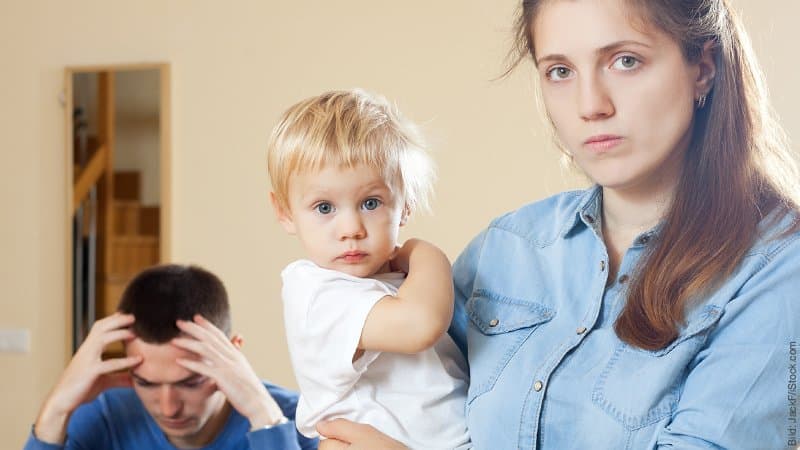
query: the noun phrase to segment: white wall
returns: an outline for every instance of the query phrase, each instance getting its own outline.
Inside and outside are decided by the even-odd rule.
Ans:
[[[59,101],[65,65],[166,61],[172,64],[173,138],[173,254],[176,261],[199,263],[218,273],[226,282],[232,297],[235,327],[246,337],[245,351],[260,374],[281,384],[294,385],[280,321],[279,270],[300,253],[297,244],[281,233],[268,208],[264,149],[268,132],[283,109],[300,98],[333,88],[360,86],[380,92],[397,101],[406,114],[423,125],[441,167],[434,216],[417,218],[405,231],[439,243],[452,258],[495,215],[574,184],[562,179],[557,159],[535,110],[530,72],[526,68],[504,81],[489,81],[501,72],[514,0],[457,0],[386,2],[359,0],[304,2],[245,0],[229,3],[201,0],[119,2],[98,0],[2,2],[0,8],[0,167],[4,167],[0,193],[5,214],[0,226],[0,327],[31,329],[32,351],[27,354],[0,354],[0,448],[20,448],[41,401],[58,376],[66,360],[65,276],[65,119]],[[800,2],[789,0],[736,1],[744,8],[775,97],[775,104],[792,136],[800,136],[800,91],[794,86],[797,69],[794,23],[800,12]]]

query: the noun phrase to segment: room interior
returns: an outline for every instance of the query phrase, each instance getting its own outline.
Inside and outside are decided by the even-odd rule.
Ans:
[[[0,163],[5,170],[0,193],[6,213],[0,229],[0,284],[4,290],[0,304],[0,336],[10,336],[13,349],[0,351],[0,448],[21,448],[40,405],[72,354],[76,339],[74,323],[75,209],[92,193],[75,200],[76,183],[101,145],[89,146],[89,134],[75,120],[75,86],[124,83],[125,72],[155,70],[159,111],[139,118],[116,114],[118,121],[157,123],[157,167],[145,181],[140,177],[117,206],[119,234],[155,236],[156,260],[199,264],[219,274],[231,297],[234,329],[244,335],[244,351],[259,375],[281,385],[295,386],[281,322],[279,270],[302,254],[296,241],[285,235],[269,209],[265,149],[268,133],[283,110],[297,100],[332,88],[362,87],[394,100],[411,119],[420,124],[440,170],[431,214],[413,217],[402,236],[418,236],[439,244],[451,259],[494,217],[522,204],[586,184],[580,175],[563,166],[536,101],[532,66],[524,66],[506,78],[500,78],[511,39],[510,28],[516,1],[506,0],[380,2],[361,0],[334,2],[247,1],[231,3],[187,1],[108,2],[97,0],[58,2],[37,1],[0,3],[0,56],[3,62],[0,114]],[[800,15],[800,2],[781,0],[737,0],[766,73],[775,107],[790,137],[800,136],[800,89],[796,87],[797,59],[793,20]],[[113,183],[114,171],[107,156],[93,165],[101,174],[90,185]],[[74,152],[81,139],[92,149],[84,159]],[[126,93],[135,102],[147,96],[136,86]],[[158,205],[159,212],[141,212],[146,205]],[[119,291],[111,288],[104,294],[112,301]],[[133,161],[116,168],[131,173]],[[94,81],[74,76],[94,72]],[[118,161],[125,158],[117,141]]]

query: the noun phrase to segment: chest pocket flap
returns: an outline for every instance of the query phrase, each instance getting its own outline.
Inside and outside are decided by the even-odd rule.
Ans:
[[[549,321],[554,317],[555,313],[551,308],[540,303],[507,297],[485,290],[480,289],[473,291],[473,296],[469,299],[466,306],[470,319],[479,330],[486,335],[493,335],[506,333],[520,329],[534,326]]]

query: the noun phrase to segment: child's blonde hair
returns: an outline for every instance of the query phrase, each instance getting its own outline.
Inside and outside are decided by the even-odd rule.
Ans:
[[[288,186],[291,175],[298,172],[319,170],[326,166],[351,167],[361,164],[380,170],[387,185],[392,190],[399,188],[407,213],[428,208],[435,174],[435,168],[423,145],[421,137],[416,126],[401,115],[398,109],[383,97],[358,89],[327,92],[304,100],[288,108],[273,131],[268,144],[267,163],[273,191],[280,207],[288,209]]]

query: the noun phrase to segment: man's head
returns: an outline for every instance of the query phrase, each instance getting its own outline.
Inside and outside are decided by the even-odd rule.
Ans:
[[[212,380],[188,370],[176,362],[177,358],[199,360],[197,355],[170,344],[171,340],[182,333],[176,326],[176,320],[191,320],[198,313],[230,336],[230,315],[227,294],[221,281],[213,274],[196,266],[162,265],[145,270],[133,279],[123,293],[118,310],[136,317],[132,329],[137,337],[124,345],[128,356],[142,356],[142,363],[131,370],[134,388],[145,407],[171,442],[179,447],[194,447],[208,443],[216,437],[227,416],[226,399]]]

